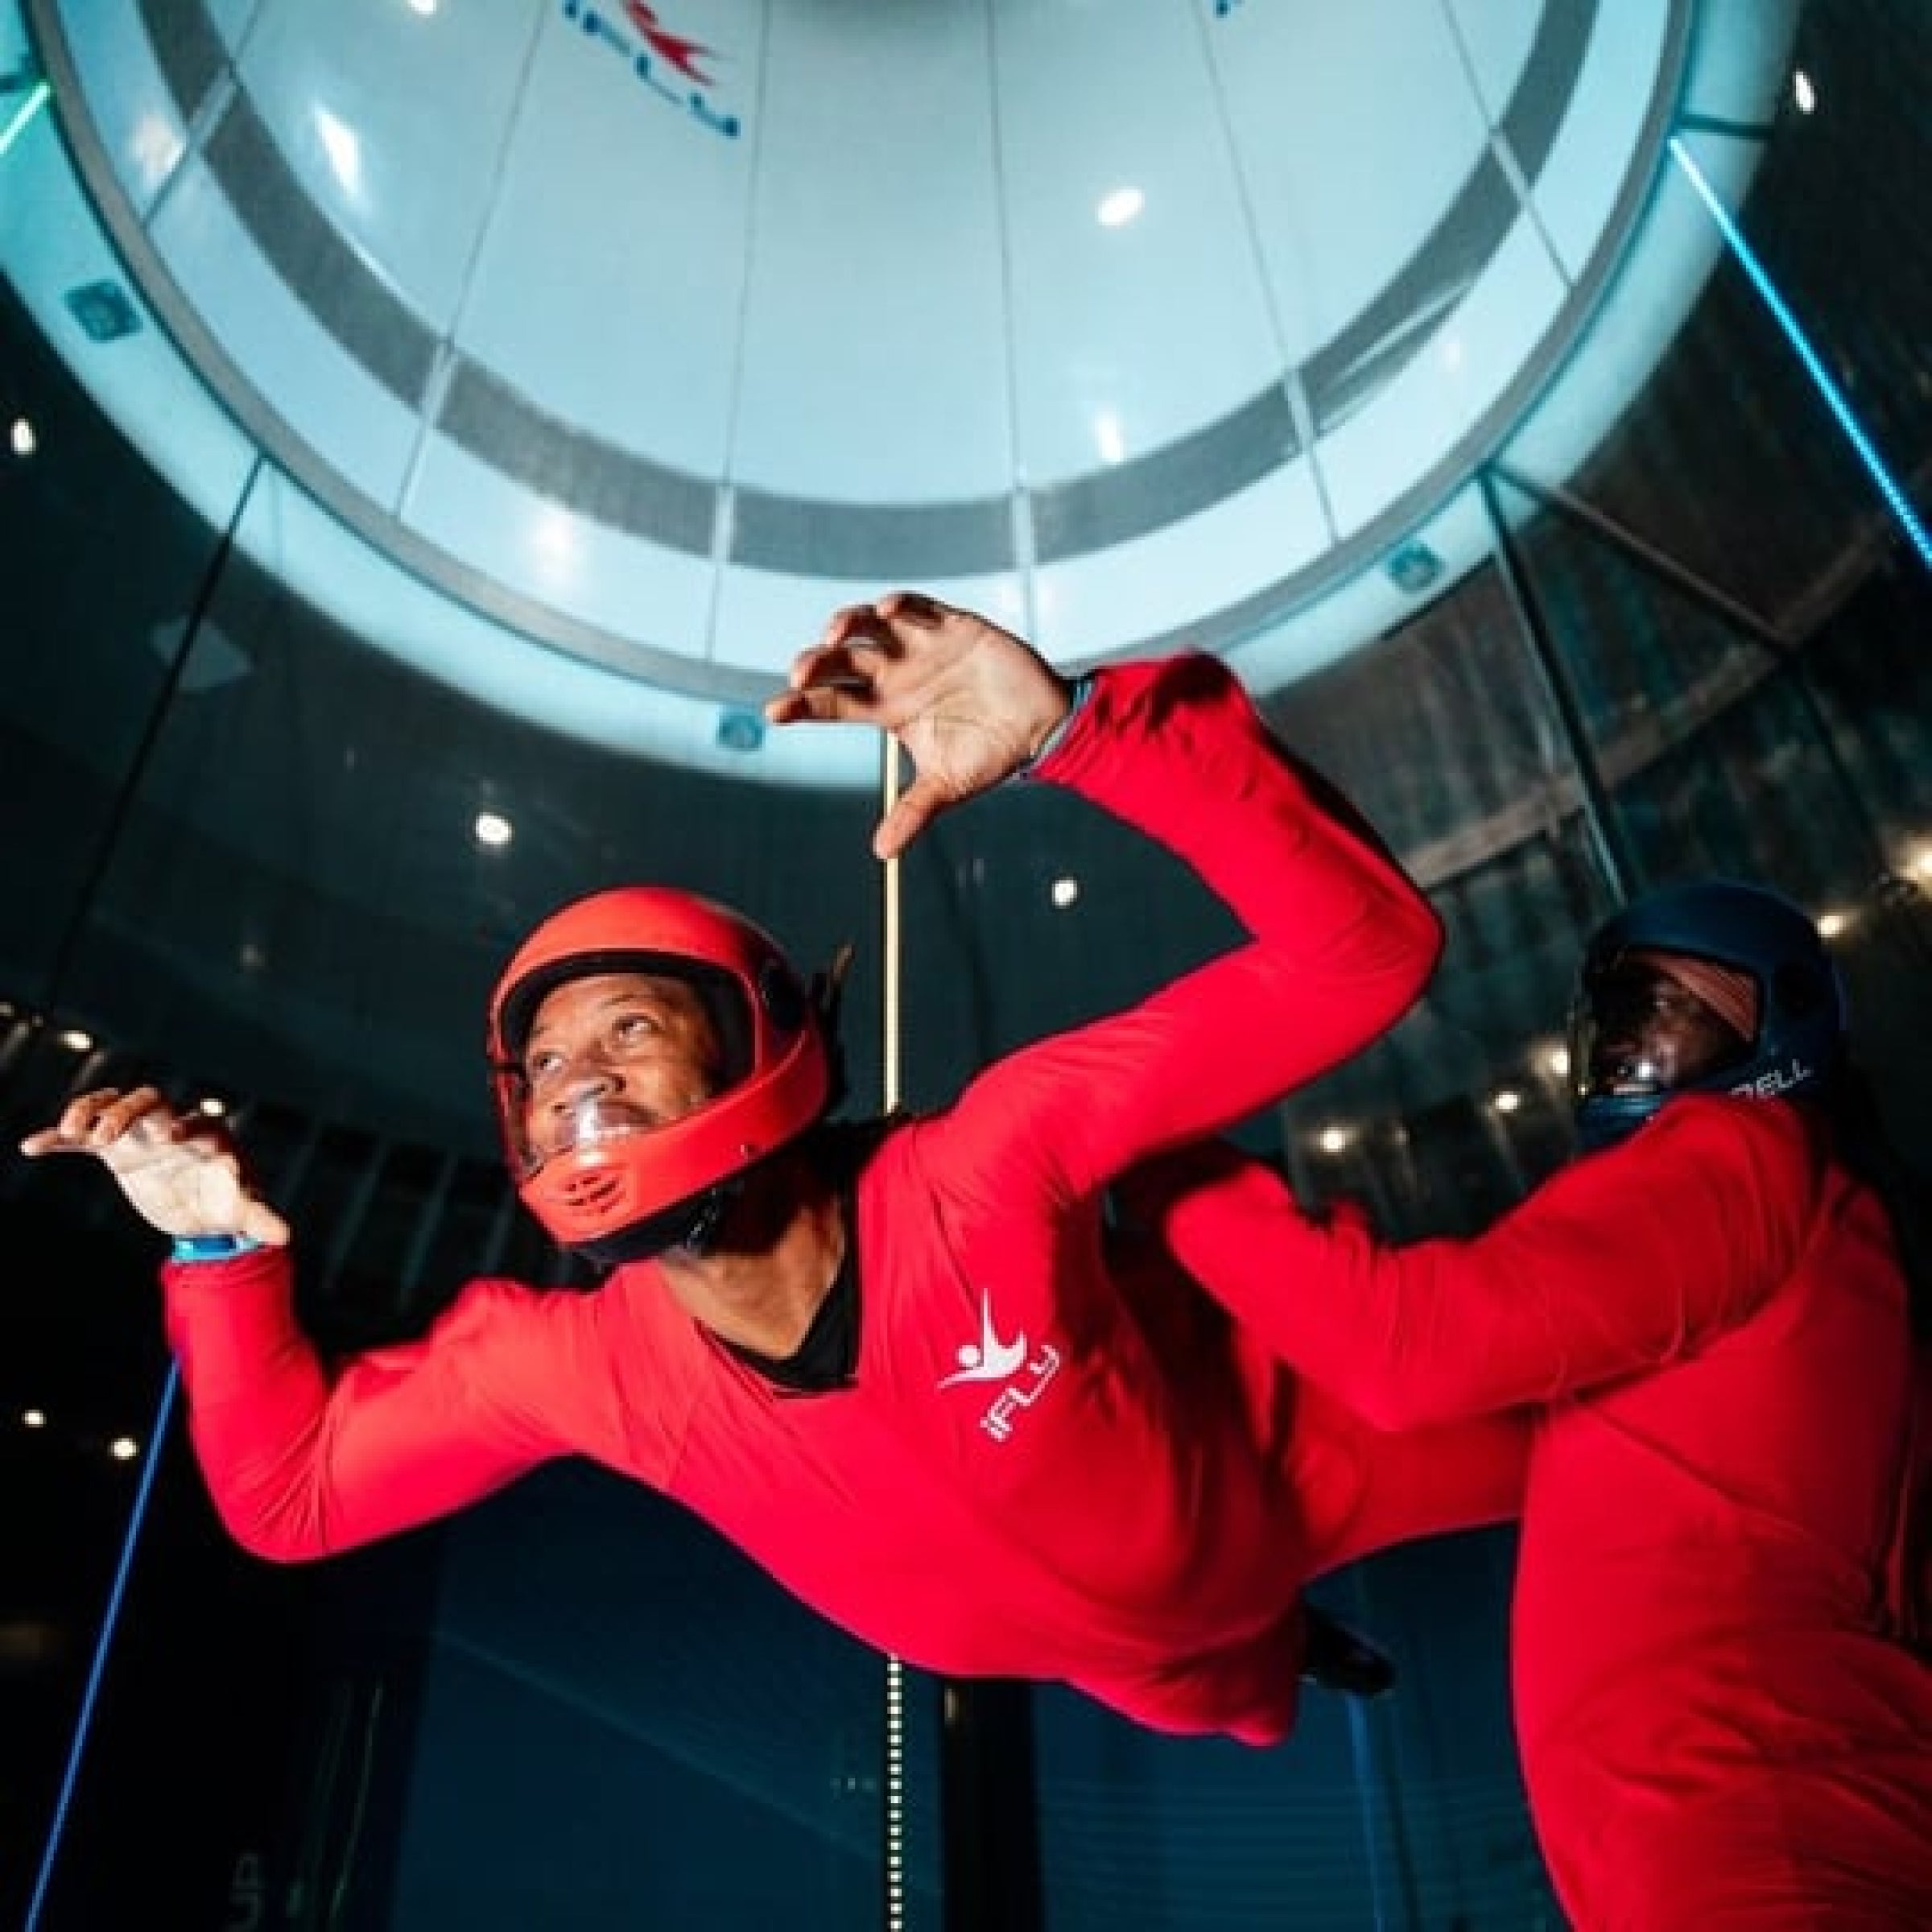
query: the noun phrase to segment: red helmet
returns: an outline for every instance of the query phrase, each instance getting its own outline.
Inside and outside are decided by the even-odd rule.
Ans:
[[[522,1201],[557,1241],[601,1259],[623,1258],[681,1240],[675,1215],[805,1130],[825,1111],[832,1089],[831,1055],[815,1002],[772,938],[749,920],[702,897],[670,889],[631,886],[600,893],[568,906],[537,927],[514,956],[489,1005],[489,1049],[495,1103],[513,1176]],[[625,971],[682,979],[699,992],[720,1040],[723,1074],[718,1094],[687,1114],[658,1125],[609,1135],[592,1133],[541,1156],[529,1145],[523,1049],[541,1001],[560,984],[589,975]],[[654,1222],[671,1230],[649,1239]]]

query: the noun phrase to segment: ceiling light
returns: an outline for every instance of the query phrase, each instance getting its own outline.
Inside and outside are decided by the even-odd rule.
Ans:
[[[1505,1088],[1498,1091],[1492,1097],[1492,1105],[1497,1113],[1506,1115],[1514,1113],[1522,1104],[1521,1094],[1513,1088]]]
[[[477,843],[487,848],[499,848],[507,846],[514,837],[514,826],[506,817],[492,811],[485,810],[477,813],[473,822],[473,834]]]
[[[1816,106],[1817,96],[1812,81],[1805,70],[1798,69],[1793,73],[1792,92],[1794,102],[1800,114],[1810,115]]]
[[[1921,877],[1932,878],[1932,843],[1918,847],[1905,861],[1905,870]]]
[[[183,139],[174,124],[159,113],[142,114],[134,125],[128,144],[143,180],[158,183],[163,180],[180,163],[184,150]]]
[[[437,10],[438,0],[407,0],[411,10],[423,17],[427,18],[433,15]]]
[[[226,1104],[218,1097],[210,1096],[204,1098],[197,1104],[197,1111],[207,1117],[217,1119],[225,1117],[227,1112]]]
[[[1849,915],[1838,911],[1829,911],[1819,916],[1816,922],[1817,929],[1821,936],[1827,939],[1834,938],[1843,931],[1850,923]]]
[[[31,421],[24,416],[14,419],[10,429],[10,442],[12,451],[16,456],[24,458],[32,456],[37,449],[37,438]]]
[[[1096,209],[1097,218],[1103,227],[1117,228],[1129,224],[1141,213],[1145,204],[1145,196],[1138,188],[1124,187],[1111,192],[1100,200]]]
[[[46,1426],[48,1419],[45,1411],[37,1407],[29,1407],[22,1412],[20,1420],[23,1426],[30,1429],[40,1429]]]
[[[59,1043],[76,1052],[85,1052],[93,1046],[94,1042],[92,1035],[80,1028],[69,1028],[61,1031],[56,1037]]]
[[[1056,908],[1065,909],[1078,901],[1080,889],[1077,880],[1071,877],[1062,877],[1054,881],[1050,889],[1050,897],[1052,903]]]
[[[317,108],[313,114],[316,131],[332,168],[343,188],[351,197],[359,199],[362,192],[360,139],[351,128],[325,109]]]
[[[1545,1066],[1551,1075],[1560,1080],[1569,1075],[1571,1066],[1571,1057],[1567,1046],[1558,1046],[1548,1050],[1545,1056]]]
[[[1346,1129],[1339,1125],[1331,1125],[1322,1129],[1317,1137],[1316,1144],[1323,1153],[1335,1154],[1341,1153],[1349,1146],[1352,1136]]]
[[[134,1438],[124,1435],[114,1438],[109,1445],[109,1452],[115,1460],[130,1461],[137,1456],[139,1451],[139,1446]]]
[[[528,522],[526,532],[531,565],[547,582],[563,585],[576,582],[581,568],[582,542],[573,512],[558,504],[546,502],[537,506]]]

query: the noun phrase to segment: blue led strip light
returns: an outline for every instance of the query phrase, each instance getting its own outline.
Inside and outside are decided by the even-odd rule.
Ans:
[[[3,157],[15,143],[35,114],[51,97],[51,89],[48,83],[43,80],[37,83],[0,132],[0,157]]]
[[[1711,215],[1723,236],[1785,333],[1923,563],[1932,567],[1932,539],[1868,436],[1732,216],[1695,161],[1681,136],[1673,134],[1667,142],[1670,151]]]
[[[44,1846],[34,1892],[21,1932],[37,1932],[74,1793],[95,1707],[179,1385],[179,1365],[171,1364],[151,1434],[148,1449],[81,1702],[64,1776]]]

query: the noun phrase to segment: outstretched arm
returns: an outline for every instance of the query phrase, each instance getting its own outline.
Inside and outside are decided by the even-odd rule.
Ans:
[[[1354,1053],[1400,1018],[1424,985],[1440,948],[1440,928],[1426,901],[1331,791],[1284,753],[1227,667],[1202,653],[1105,668],[1093,675],[1091,700],[1067,723],[1071,689],[1024,642],[978,616],[903,593],[840,613],[793,667],[791,690],[767,708],[777,720],[868,721],[894,733],[914,756],[920,776],[878,832],[874,849],[890,857],[934,815],[1021,770],[1079,793],[1164,846],[1194,869],[1249,931],[1252,943],[1238,946],[1126,1013],[1007,1059],[973,1084],[955,1117],[960,1150],[1023,1154],[1037,1172],[985,1177],[994,1191],[1040,1187],[1062,1198],[1085,1193],[1146,1152],[1231,1125]]]
[[[1661,1368],[1691,1354],[1755,1312],[1796,1265],[1814,1212],[1823,1166],[1804,1119],[1790,1108],[1749,1101],[1678,1101],[1632,1143],[1577,1162],[1477,1238],[1380,1243],[1357,1214],[1313,1219],[1273,1170],[1224,1144],[1202,1144],[1134,1170],[1121,1191],[1129,1216],[1150,1228],[1200,1285],[1276,1354],[1381,1429],[1402,1429],[1545,1402]]]
[[[100,1160],[149,1224],[175,1237],[236,1233],[258,1245],[221,1261],[171,1261],[163,1271],[168,1332],[188,1390],[190,1434],[216,1507],[235,1539],[256,1554],[283,1561],[318,1557],[436,1518],[477,1499],[567,1446],[550,1424],[552,1414],[593,1414],[601,1385],[594,1360],[571,1385],[572,1311],[505,1283],[475,1283],[427,1339],[359,1357],[333,1373],[320,1360],[294,1315],[288,1224],[254,1194],[237,1152],[213,1121],[175,1110],[155,1088],[94,1091],[69,1103],[59,1121],[22,1143],[30,1157],[80,1153]],[[572,1397],[568,1409],[549,1398],[559,1387]]]

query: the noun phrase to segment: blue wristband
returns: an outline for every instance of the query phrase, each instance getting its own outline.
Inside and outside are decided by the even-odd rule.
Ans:
[[[175,1262],[188,1263],[230,1259],[259,1249],[262,1242],[242,1234],[221,1233],[175,1236],[171,1257]]]

